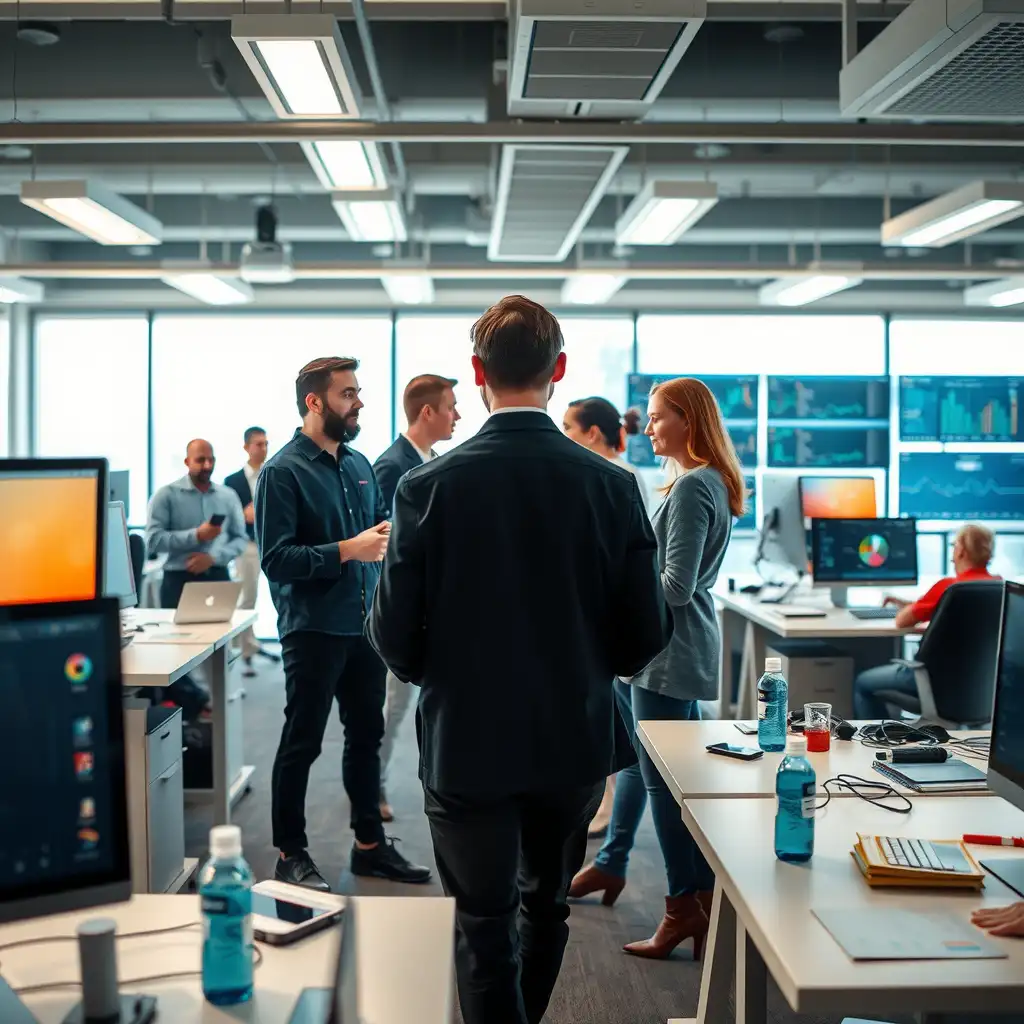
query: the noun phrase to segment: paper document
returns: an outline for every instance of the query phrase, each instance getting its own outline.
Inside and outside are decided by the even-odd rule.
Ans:
[[[1008,954],[967,921],[951,914],[887,910],[876,905],[868,909],[841,908],[813,909],[814,914],[852,960],[917,960],[1006,958]]]

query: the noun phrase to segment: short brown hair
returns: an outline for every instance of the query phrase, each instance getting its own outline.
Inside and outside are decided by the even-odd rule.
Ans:
[[[309,394],[317,394],[323,401],[333,373],[353,371],[358,368],[358,360],[350,357],[322,357],[311,361],[300,370],[296,379],[296,400],[300,417],[304,417],[307,412],[306,399]]]
[[[520,390],[539,387],[552,378],[557,359],[563,348],[563,336],[557,319],[543,306],[521,295],[512,295],[504,298],[490,308],[476,321],[471,330],[474,353],[482,362],[487,383],[495,389]]]
[[[424,407],[429,406],[436,410],[446,389],[453,389],[458,380],[431,374],[424,374],[413,378],[406,386],[403,395],[403,407],[407,420],[410,425],[415,422]]]

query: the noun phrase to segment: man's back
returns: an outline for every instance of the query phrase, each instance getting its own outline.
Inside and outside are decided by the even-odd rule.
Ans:
[[[636,483],[628,473],[565,438],[544,412],[514,412],[493,415],[481,431],[449,454],[405,476],[394,504],[395,524],[370,634],[395,674],[422,684],[418,724],[423,782],[446,793],[494,796],[595,782],[613,770],[613,678],[638,671],[663,648],[669,637],[656,566],[656,545]]]

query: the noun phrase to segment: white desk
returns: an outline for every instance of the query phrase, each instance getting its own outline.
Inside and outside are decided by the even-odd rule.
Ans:
[[[849,854],[857,832],[924,838],[958,838],[963,832],[1024,835],[1024,814],[996,797],[974,800],[932,799],[918,802],[909,816],[891,814],[858,800],[833,801],[816,819],[815,855],[807,865],[778,862],[773,849],[775,806],[766,800],[686,800],[682,816],[715,873],[716,885],[711,930],[706,948],[697,1020],[702,1024],[762,1024],[766,1019],[766,972],[770,972],[792,1009],[798,1013],[879,1015],[911,1013],[1024,1012],[1024,940],[995,939],[1010,956],[1003,960],[853,962],[812,914],[811,907],[869,907],[949,912],[965,920],[981,904],[1004,905],[1020,898],[991,875],[982,893],[945,893],[933,890],[871,890]],[[972,851],[981,859],[1000,856],[1024,856],[1024,852],[975,846]],[[735,1017],[729,1013],[729,997],[734,968],[736,980]]]
[[[286,948],[259,944],[264,960],[255,972],[255,991],[251,1003],[220,1009],[204,1002],[199,975],[202,929],[196,928],[141,939],[121,939],[118,943],[119,973],[124,991],[157,996],[159,1020],[181,1024],[229,1024],[240,1020],[261,1024],[286,1024],[302,988],[332,986],[337,966],[338,930],[324,932]],[[451,1024],[454,927],[454,901],[438,897],[360,898],[356,966],[361,1020],[367,1024]],[[201,921],[198,896],[134,896],[130,903],[0,927],[0,944],[45,936],[73,936],[77,923],[90,917],[113,917],[121,934]],[[79,980],[78,945],[73,941],[4,951],[2,976],[14,989],[61,980]],[[41,1024],[59,1024],[80,996],[76,989],[66,988],[23,995],[23,1000]],[[192,969],[196,976],[130,985],[129,979]]]
[[[638,724],[637,735],[677,801],[706,798],[775,798],[775,773],[784,754],[767,752],[758,760],[747,762],[707,753],[707,744],[726,742],[757,748],[757,736],[742,736],[730,720],[709,720],[698,722],[663,721],[643,721]],[[841,772],[878,782],[890,781],[870,767],[877,750],[855,741],[840,741],[833,737],[829,752],[807,754],[815,770],[819,792],[823,792],[821,783]],[[938,800],[938,795],[920,794],[894,783],[894,788],[914,799]],[[958,799],[989,796],[983,791],[941,795]],[[963,731],[952,734],[958,738],[988,736],[985,732]],[[983,771],[987,771],[987,760],[963,758]],[[833,797],[856,796],[848,790],[832,787]]]

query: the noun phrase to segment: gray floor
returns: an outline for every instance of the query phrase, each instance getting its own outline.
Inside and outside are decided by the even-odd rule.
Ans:
[[[696,1015],[701,965],[693,963],[688,942],[666,962],[647,962],[624,955],[620,947],[625,942],[652,934],[663,906],[665,879],[660,853],[648,814],[643,823],[630,866],[629,883],[614,908],[608,909],[589,899],[575,904],[571,918],[572,934],[561,974],[545,1024],[656,1024],[670,1018]],[[245,705],[245,760],[258,766],[251,792],[236,807],[233,820],[243,828],[245,853],[259,879],[272,876],[276,852],[271,845],[269,776],[281,728],[284,697],[281,668],[262,662],[257,679],[248,681]],[[413,887],[356,879],[346,871],[352,837],[348,827],[348,805],[340,780],[341,728],[336,718],[329,727],[322,754],[312,772],[307,807],[311,852],[326,878],[344,891],[378,895],[428,895],[441,893],[436,885]],[[415,740],[411,718],[403,726],[388,791],[398,817],[388,831],[402,839],[402,852],[415,862],[433,864],[416,772]],[[792,1014],[774,986],[770,995],[770,1019],[777,1024],[837,1024],[841,1017],[817,1017]],[[204,857],[209,819],[200,808],[188,810],[186,845],[190,856]],[[905,1018],[894,1017],[890,1020],[904,1024]]]

